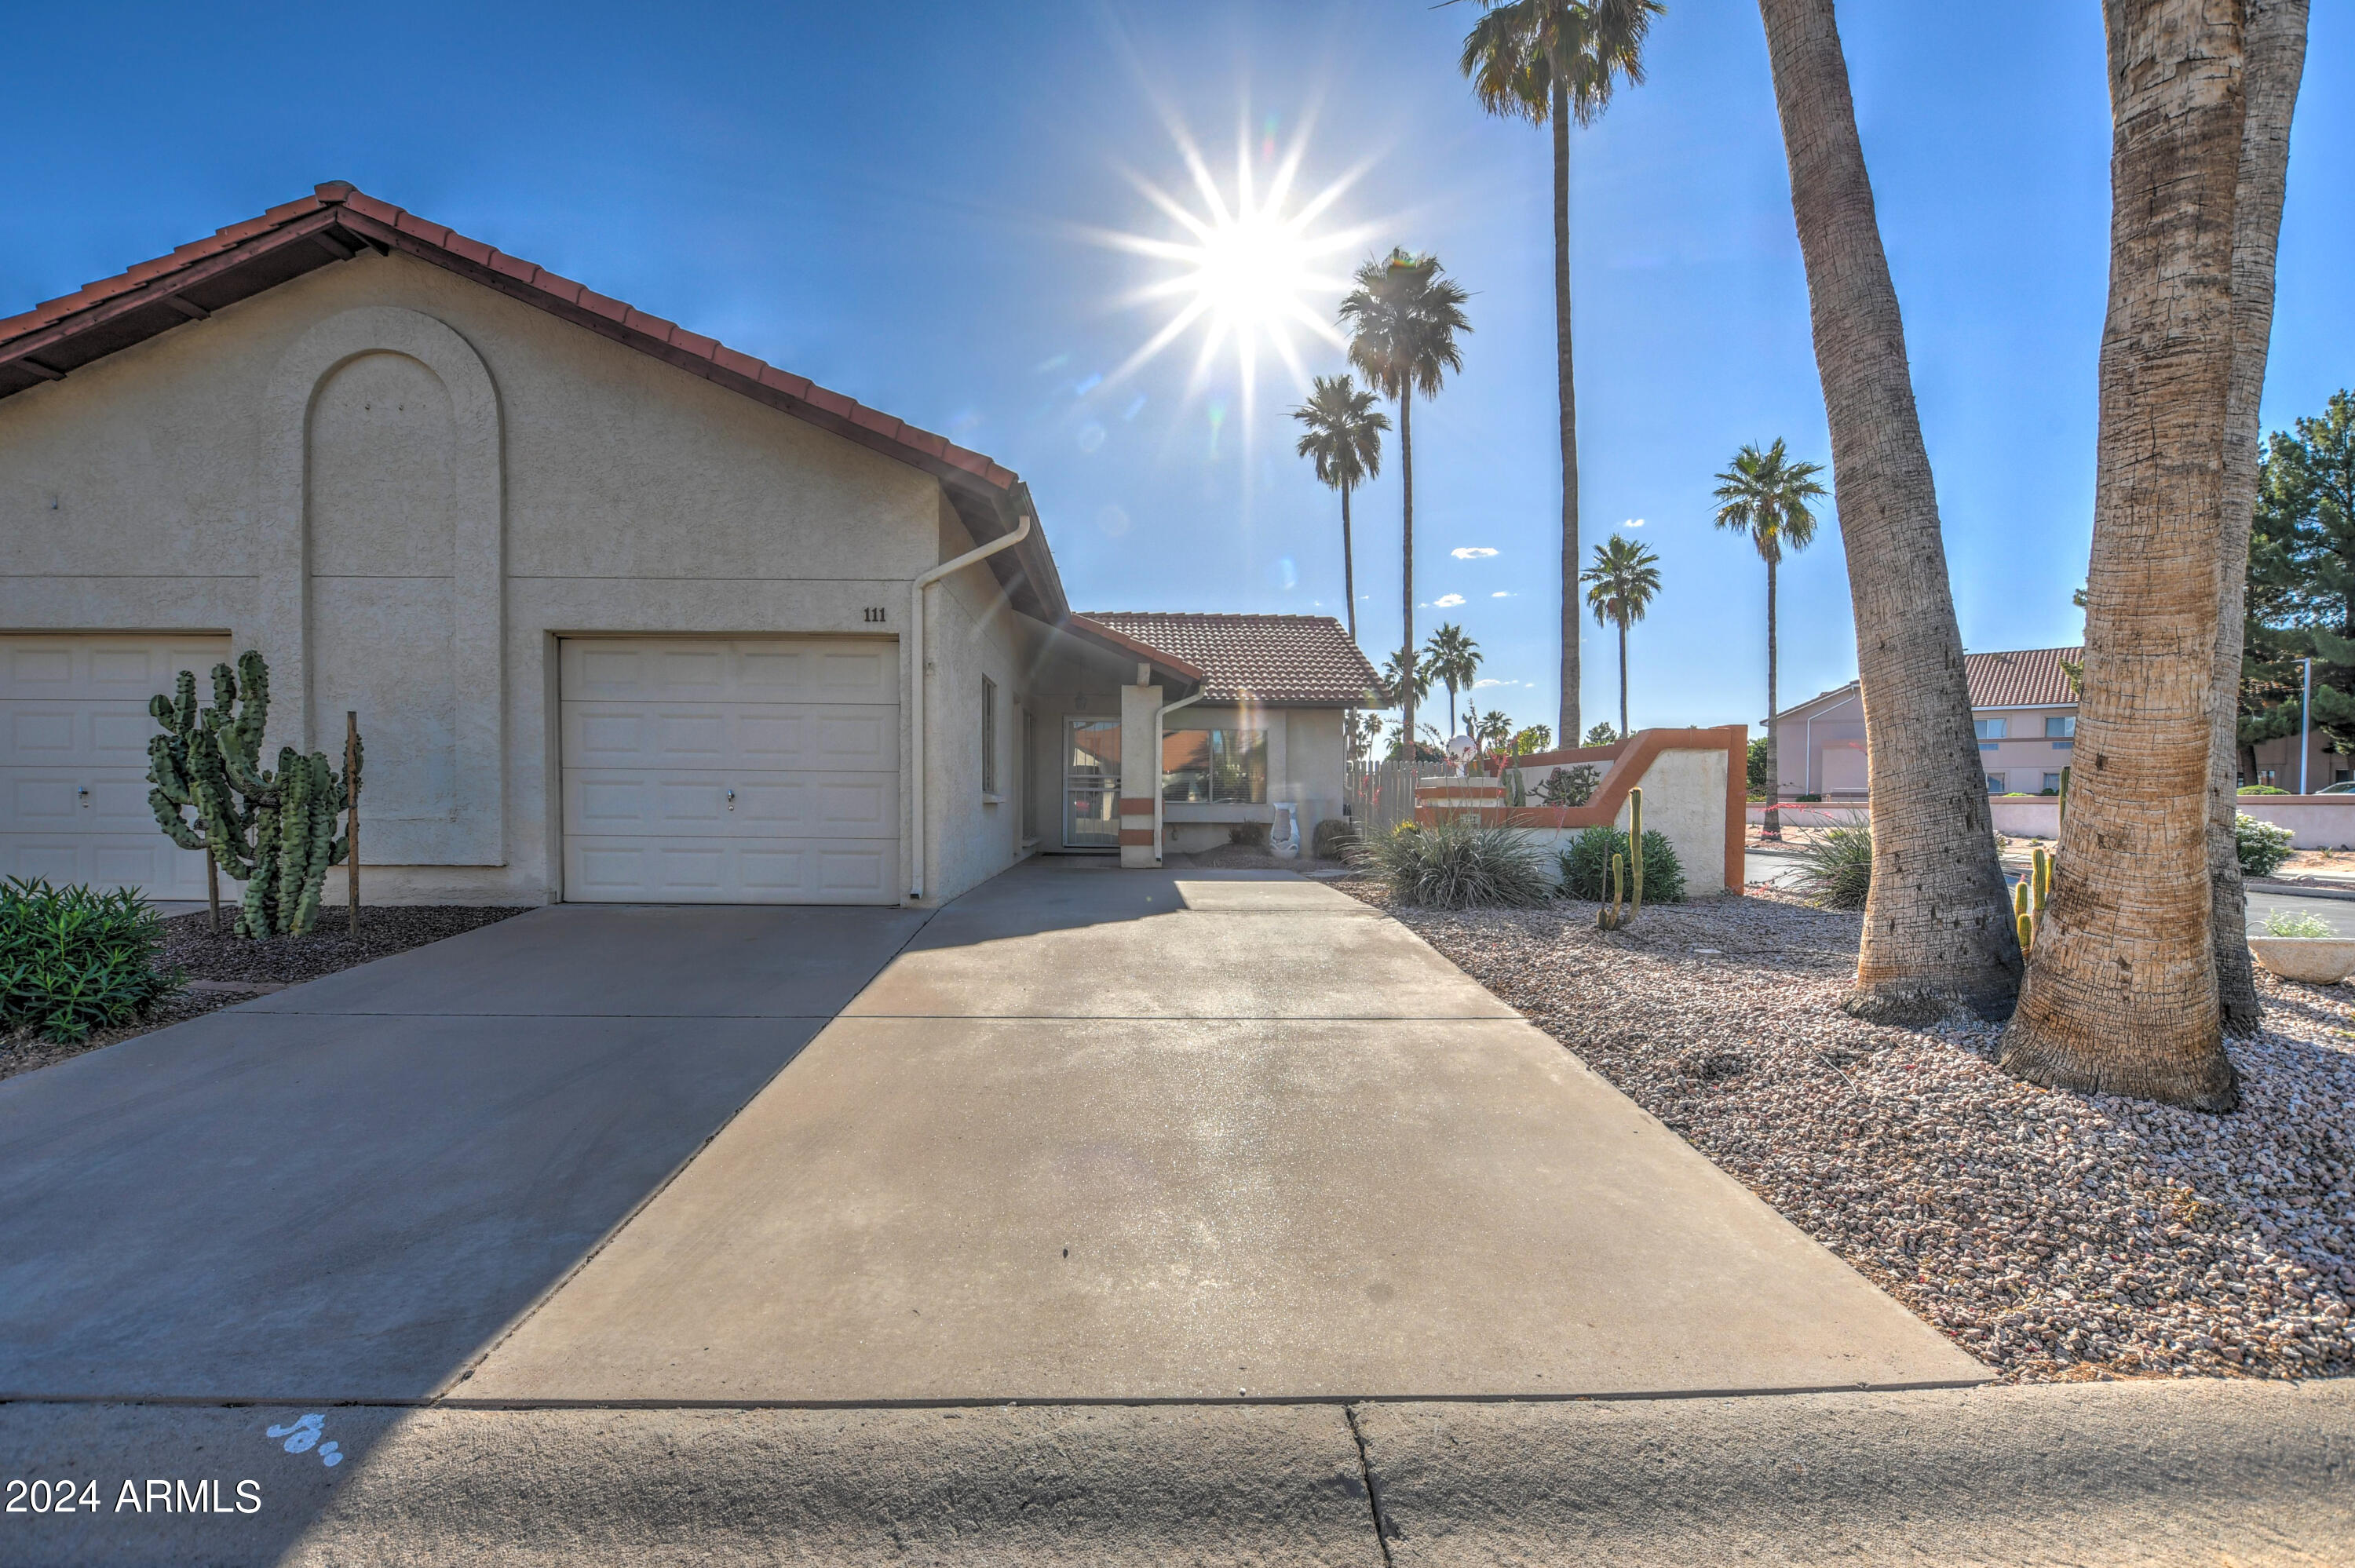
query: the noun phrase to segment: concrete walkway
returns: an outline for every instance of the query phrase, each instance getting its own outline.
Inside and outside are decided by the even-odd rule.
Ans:
[[[1817,1246],[1391,919],[1343,894],[1278,873],[1123,874],[1077,861],[1024,864],[945,908],[686,1171],[451,1393],[459,1401],[734,1404],[1620,1394],[1957,1383],[1984,1378],[1984,1369]]]
[[[568,907],[544,909],[0,1082],[0,1396],[414,1401],[431,1396],[655,1190],[803,1046],[922,923],[921,911]]]

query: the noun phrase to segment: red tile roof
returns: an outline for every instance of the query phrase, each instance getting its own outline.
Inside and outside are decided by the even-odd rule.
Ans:
[[[1336,619],[1319,616],[1175,612],[1090,612],[1081,618],[1203,670],[1208,701],[1251,701],[1286,705],[1365,706],[1375,682],[1375,672]]]
[[[1971,705],[1974,709],[2055,706],[2074,706],[2080,699],[2062,665],[2063,662],[2082,667],[2085,652],[2080,647],[1965,653],[1966,673]],[[1843,686],[1828,690],[1782,711],[1784,719],[1826,700],[1855,690],[1858,683],[1853,680]]]
[[[1977,708],[2042,706],[2073,706],[2079,698],[2061,662],[2082,665],[2085,652],[2080,647],[1966,653],[1965,662],[1972,707]]]
[[[402,250],[933,474],[943,482],[969,529],[984,541],[1011,530],[1018,515],[1037,514],[1018,475],[986,457],[678,326],[360,192],[346,182],[328,182],[304,196],[10,318],[0,319],[0,399],[62,377],[90,363],[310,271],[362,253]],[[1029,612],[1058,621],[1069,611],[1042,534],[1035,529],[1030,540],[996,559],[1022,582],[1008,584]]]

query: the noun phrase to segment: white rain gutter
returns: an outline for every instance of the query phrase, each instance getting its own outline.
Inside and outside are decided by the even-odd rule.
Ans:
[[[926,813],[925,740],[927,728],[925,633],[925,589],[941,579],[1018,544],[1032,532],[1032,518],[1026,514],[1014,531],[931,569],[915,578],[911,588],[911,624],[909,637],[914,712],[911,727],[911,779],[913,849],[910,899],[920,899],[923,895],[928,863],[929,827]]]
[[[1155,719],[1155,806],[1154,825],[1156,866],[1161,864],[1165,835],[1166,800],[1159,778],[1159,764],[1164,738],[1161,723],[1167,714],[1203,700],[1207,694],[1206,689],[1199,689],[1192,695],[1174,703],[1165,703],[1156,708]]]

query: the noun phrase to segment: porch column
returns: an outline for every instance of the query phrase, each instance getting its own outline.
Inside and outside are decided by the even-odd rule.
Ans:
[[[1123,868],[1151,869],[1159,863],[1155,803],[1159,791],[1160,743],[1158,734],[1159,690],[1149,683],[1149,666],[1138,666],[1139,683],[1121,687],[1121,782],[1118,806],[1120,857]]]

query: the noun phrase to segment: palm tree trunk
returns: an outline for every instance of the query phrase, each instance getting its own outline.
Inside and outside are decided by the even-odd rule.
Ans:
[[[1623,740],[1629,733],[1627,690],[1627,626],[1623,620],[1618,627],[1619,676],[1619,728]]]
[[[1777,703],[1778,652],[1776,589],[1776,557],[1766,556],[1767,696],[1766,751],[1767,795],[1761,840],[1780,842],[1779,798],[1780,790]]]
[[[1794,210],[1809,285],[1814,341],[1830,429],[1840,527],[1850,580],[1866,724],[1874,866],[1849,1012],[1891,1022],[1931,1018],[1957,1003],[1998,1017],[2015,1000],[2020,964],[1977,747],[1933,480],[1911,386],[1902,318],[1880,236],[1831,0],[1761,0],[1791,179]]]
[[[1572,344],[1572,305],[1570,244],[1570,111],[1565,86],[1556,72],[1550,111],[1553,160],[1554,287],[1555,291],[1560,437],[1562,471],[1562,588],[1561,611],[1560,734],[1564,745],[1574,745],[1581,736],[1581,621],[1576,586],[1580,571],[1579,479]]]
[[[2246,577],[2261,441],[2259,413],[2273,317],[2275,253],[2286,185],[2288,135],[2305,58],[2309,0],[2249,0],[2245,35],[2244,122],[2237,174],[2232,269],[2233,357],[2223,461],[2222,534],[2209,792],[2208,853],[2222,1025],[2228,1034],[2245,1035],[2255,1032],[2262,1019],[2245,935],[2246,906],[2234,833],[2238,767],[2237,729],[2243,646]]]
[[[2105,0],[2114,119],[2112,270],[2100,367],[2095,515],[2087,594],[2086,661],[2071,801],[2059,844],[2062,873],[2040,927],[2019,1007],[2003,1038],[2003,1066],[2030,1082],[2223,1111],[2237,1104],[2236,1075],[2223,1050],[2207,847],[2226,440],[2234,366],[2233,207],[2244,129],[2243,0]]]
[[[1412,387],[1402,389],[1399,399],[1402,493],[1402,546],[1403,616],[1402,668],[1414,658],[1413,610],[1414,607],[1413,571],[1412,487],[1411,426]],[[1408,679],[1401,695],[1407,759],[1412,763],[1417,758],[1415,679]]]
[[[1346,483],[1339,487],[1341,494],[1345,569],[1345,592],[1348,607],[1348,625],[1350,641],[1355,644],[1358,639],[1355,613],[1355,602],[1349,486]]]

